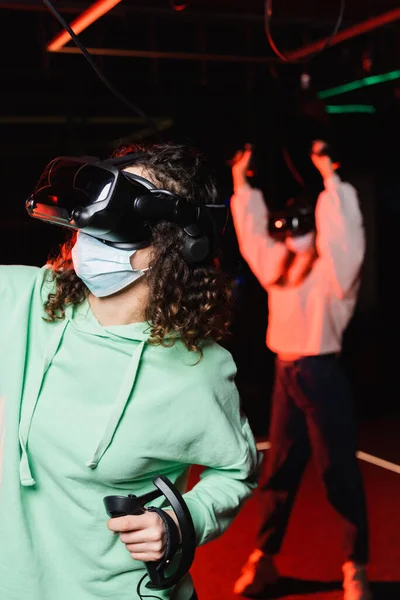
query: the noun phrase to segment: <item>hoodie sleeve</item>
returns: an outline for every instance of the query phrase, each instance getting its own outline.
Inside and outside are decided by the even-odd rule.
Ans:
[[[197,385],[193,386],[197,391],[193,403],[202,408],[202,413],[194,411],[192,419],[196,440],[191,446],[190,453],[191,463],[205,466],[199,481],[184,497],[193,519],[196,533],[197,544],[201,545],[218,537],[225,531],[251,494],[257,484],[263,455],[256,449],[256,444],[247,419],[241,410],[239,394],[233,379],[236,373],[236,368],[231,358],[222,365],[222,372],[210,390],[205,390],[203,386]],[[205,401],[205,393],[208,397]]]
[[[32,266],[16,265],[0,265],[0,310],[7,315],[7,310],[13,311],[20,304],[30,298],[33,292],[37,279],[40,276],[42,268]]]
[[[319,256],[324,262],[329,276],[334,285],[335,292],[338,298],[343,298],[352,287],[358,278],[365,254],[365,235],[362,216],[356,190],[351,184],[343,182],[336,174],[324,181],[325,190],[320,195],[317,202],[315,214],[317,235],[316,244]]]
[[[246,185],[238,189],[231,198],[231,208],[233,221],[241,254],[260,283],[265,289],[276,281],[282,272],[283,264],[288,252],[285,244],[276,241],[268,235],[268,210],[261,191]]]

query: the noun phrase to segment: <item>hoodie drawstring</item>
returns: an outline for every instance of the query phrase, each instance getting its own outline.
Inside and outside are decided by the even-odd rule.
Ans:
[[[38,373],[36,384],[32,386],[31,393],[24,403],[26,408],[22,413],[19,429],[19,438],[21,451],[20,468],[20,481],[23,486],[34,486],[36,482],[33,478],[29,462],[28,449],[28,441],[33,417],[43,382],[45,376],[60,345],[69,322],[66,318],[56,329],[47,346],[43,363],[43,367]]]
[[[111,443],[117,427],[130,397],[132,389],[134,385],[138,371],[139,364],[145,344],[143,340],[134,352],[123,379],[118,395],[116,399],[109,419],[103,434],[91,459],[86,464],[86,466],[95,469],[107,449]]]

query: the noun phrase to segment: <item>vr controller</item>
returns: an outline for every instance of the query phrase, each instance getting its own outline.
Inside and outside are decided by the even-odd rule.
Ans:
[[[254,144],[246,143],[244,149],[245,150],[251,150],[252,154],[246,170],[246,176],[250,178],[254,177],[256,173],[254,157]],[[226,161],[226,164],[231,167],[240,159],[234,157],[233,158]]]
[[[108,496],[104,498],[105,509],[109,517],[114,518],[127,515],[139,515],[144,513],[146,504],[159,497],[164,496],[175,513],[179,524],[181,536],[180,545],[178,531],[175,523],[169,515],[161,509],[150,507],[146,509],[154,511],[162,518],[166,528],[167,538],[167,545],[164,557],[161,561],[145,563],[150,581],[146,584],[147,588],[157,590],[167,589],[180,582],[189,570],[194,559],[196,545],[194,525],[188,508],[181,495],[174,485],[164,476],[157,476],[153,478],[153,483],[157,489],[153,491],[138,497],[134,495],[122,496]],[[180,553],[180,559],[173,573],[167,576],[165,572],[170,565],[172,559]]]
[[[340,164],[340,162],[337,150],[336,149],[333,145],[325,142],[321,149],[317,152],[313,152],[315,154],[320,157],[327,156],[331,159],[332,163],[337,165],[338,167]],[[312,148],[310,148],[310,154],[312,153]]]

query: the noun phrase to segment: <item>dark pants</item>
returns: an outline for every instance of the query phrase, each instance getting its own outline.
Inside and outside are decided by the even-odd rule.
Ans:
[[[261,524],[258,535],[257,547],[268,554],[277,554],[281,547],[289,518],[302,476],[311,454],[315,462],[324,485],[328,500],[344,521],[345,559],[363,564],[368,563],[368,531],[365,498],[362,479],[356,454],[356,437],[354,417],[354,401],[349,384],[338,359],[333,355],[322,355],[314,357],[306,357],[288,362],[276,358],[270,429],[271,449],[267,452],[264,463],[264,471],[260,480],[259,488],[261,507]]]

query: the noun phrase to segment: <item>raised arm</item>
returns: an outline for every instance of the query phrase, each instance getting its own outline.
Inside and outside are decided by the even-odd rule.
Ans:
[[[251,188],[246,179],[246,172],[251,156],[251,150],[249,149],[237,154],[232,170],[234,193],[231,199],[231,212],[241,254],[260,283],[265,288],[276,282],[281,275],[288,251],[284,243],[278,242],[268,235],[268,210],[261,190]]]
[[[320,257],[325,263],[328,274],[334,284],[335,294],[342,299],[358,280],[365,253],[365,235],[358,197],[355,188],[350,184],[341,180],[335,171],[329,156],[320,156],[312,153],[311,158],[323,177],[325,190],[321,193],[318,199],[315,213],[317,234],[316,241],[317,250]],[[324,142],[315,142],[313,147],[318,150],[318,145]]]

